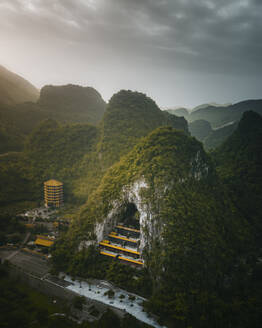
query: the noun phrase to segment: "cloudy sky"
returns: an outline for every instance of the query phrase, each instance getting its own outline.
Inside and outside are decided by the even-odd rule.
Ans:
[[[72,83],[96,87],[106,101],[119,89],[129,89],[143,92],[150,96],[162,107],[183,106],[194,106],[211,101],[220,103],[235,102],[252,98],[262,98],[262,0],[0,0],[0,64],[23,76],[39,88],[46,84],[61,84]]]

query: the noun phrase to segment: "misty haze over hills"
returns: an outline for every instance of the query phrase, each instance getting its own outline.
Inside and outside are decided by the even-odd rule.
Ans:
[[[39,91],[30,83],[18,75],[9,71],[4,67],[0,65],[0,105],[13,105],[24,102],[30,101],[34,102],[38,100],[39,95]]]
[[[257,327],[257,318],[261,312],[258,305],[261,299],[260,277],[261,269],[261,178],[261,166],[262,100],[250,100],[228,105],[204,104],[191,111],[184,108],[166,111],[160,110],[155,101],[143,93],[129,90],[120,90],[106,103],[96,89],[72,84],[58,86],[46,85],[38,92],[30,83],[14,74],[2,69],[0,73],[0,86],[5,85],[6,75],[12,78],[12,87],[7,95],[3,87],[0,105],[0,223],[1,227],[0,244],[9,250],[9,244],[19,245],[14,256],[21,257],[19,243],[24,237],[23,233],[34,236],[39,232],[49,239],[37,222],[33,229],[26,226],[17,214],[43,205],[43,182],[55,178],[64,183],[63,197],[65,205],[56,212],[60,221],[51,249],[35,249],[35,242],[31,240],[28,252],[33,252],[33,257],[50,255],[47,265],[55,282],[59,281],[58,273],[63,272],[74,278],[85,279],[95,278],[112,283],[118,287],[146,298],[141,307],[141,311],[154,314],[159,326],[184,328],[189,325],[207,328],[217,325],[242,328]],[[8,298],[10,314],[0,319],[11,328],[10,320],[23,318],[24,327],[34,319],[42,328],[42,319],[33,307],[23,307],[23,314],[16,310],[13,293],[8,292],[10,284],[14,284],[11,277],[7,277],[8,283],[0,279],[1,288],[0,303],[5,304],[3,300]],[[118,321],[118,327],[144,328],[144,323],[125,315],[120,319],[107,312],[101,319],[82,327],[101,327],[110,328]],[[139,240],[135,241],[128,235],[124,238],[125,242],[117,245],[104,238],[119,237],[115,229],[120,224],[139,233]],[[119,249],[129,254],[124,265]],[[131,256],[125,241],[133,242]],[[118,249],[114,252],[107,253],[102,246]],[[235,309],[235,303],[242,304],[243,310]],[[65,219],[71,223],[64,226]],[[27,95],[26,101],[21,95]],[[137,267],[130,266],[130,261]]]
[[[48,0],[0,0],[0,283],[0,326],[7,328],[150,328],[261,328],[262,308],[262,60],[261,34],[262,28],[262,0],[256,0]]]
[[[24,135],[32,131],[33,127],[45,118],[53,118],[63,122],[87,122],[93,124],[97,124],[101,119],[106,108],[106,104],[99,93],[93,87],[83,87],[74,85],[58,86],[46,86],[42,88],[40,92],[28,82],[19,76],[9,71],[2,67],[0,71],[0,93],[2,94],[0,108],[0,114],[2,118],[1,129],[2,140],[6,140],[6,146],[2,146],[1,149],[21,149]],[[253,110],[261,114],[261,100],[248,100],[233,104],[225,104],[221,105],[213,103],[202,104],[190,110],[186,108],[178,108],[165,110],[169,113],[179,117],[183,117],[188,121],[190,133],[203,143],[208,150],[216,147],[222,143],[234,130],[243,113],[248,110]],[[27,115],[27,121],[24,122],[23,116]],[[10,134],[10,126],[13,126],[13,130]],[[4,108],[9,105],[8,111]],[[19,135],[23,138],[19,140]]]
[[[167,111],[175,116],[185,117],[189,124],[189,129],[190,133],[203,143],[206,149],[213,149],[220,145],[227,137],[231,135],[236,128],[240,119],[245,111],[252,110],[262,115],[262,100],[248,100],[233,104],[226,104],[222,105],[216,104],[206,104],[200,105],[191,110],[185,108],[169,109]]]
[[[81,85],[89,85],[98,90],[107,102],[115,92],[121,89],[137,90],[150,96],[161,106],[169,107],[180,104],[186,107],[192,107],[210,100],[220,103],[235,102],[246,99],[256,99],[260,97],[262,72],[260,39],[262,16],[260,0],[196,1],[168,0],[164,1],[90,0],[58,0],[54,2],[41,0],[37,1],[18,0],[14,1],[2,0],[0,14],[1,28],[0,49],[0,63],[25,77],[40,89],[47,84],[58,85],[71,83]]]

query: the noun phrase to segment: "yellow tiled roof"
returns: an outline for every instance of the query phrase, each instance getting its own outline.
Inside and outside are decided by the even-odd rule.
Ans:
[[[141,265],[143,265],[143,262],[140,260],[136,260],[127,258],[120,256],[119,255],[118,259],[130,262]],[[102,251],[100,251],[100,254],[113,257],[114,258],[117,256],[113,254],[112,254]]]
[[[62,183],[61,182],[54,179],[50,179],[52,180],[49,180],[43,183],[46,185],[49,186],[61,186],[64,184]]]
[[[143,262],[139,260],[135,260],[127,258],[120,256],[119,255],[119,259],[122,260],[123,260],[134,263],[141,265],[143,265]]]
[[[44,246],[48,247],[52,246],[54,242],[53,241],[40,238],[37,238],[35,242],[36,245]]]
[[[140,233],[140,230],[135,229],[126,227],[124,226],[119,225],[115,227],[117,228],[124,229],[124,230],[137,232]]]
[[[99,245],[104,246],[105,246],[109,247],[113,249],[117,249],[122,251],[135,254],[140,255],[140,253],[136,251],[129,249],[128,249],[121,247],[106,243],[102,242],[100,242]]]
[[[137,240],[130,239],[125,237],[118,236],[111,233],[110,235],[109,233],[109,237],[110,237],[126,241],[132,242],[133,243],[137,243]]]

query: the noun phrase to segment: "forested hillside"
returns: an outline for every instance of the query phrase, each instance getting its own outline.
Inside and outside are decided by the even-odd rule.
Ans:
[[[121,155],[126,154],[138,142],[140,138],[159,126],[168,125],[187,131],[187,124],[185,120],[162,112],[151,99],[140,93],[128,91],[122,91],[112,97],[100,126],[96,127],[85,124],[72,124],[64,125],[53,120],[45,120],[37,125],[33,132],[26,137],[24,151],[19,154],[11,154],[0,157],[1,177],[5,183],[0,191],[0,201],[2,205],[16,201],[34,200],[38,202],[42,200],[42,182],[52,177],[62,180],[65,184],[66,202],[72,203],[79,202],[85,202],[91,192],[97,185],[108,167],[120,159]]]
[[[0,65],[0,105],[12,105],[29,101],[36,102],[39,96],[39,91],[30,83],[18,75],[13,73],[9,71],[4,67]]]
[[[261,248],[262,225],[261,216],[262,193],[261,189],[262,183],[262,117],[256,113],[251,111],[243,114],[243,117],[240,122],[237,129],[227,141],[217,149],[213,156],[216,162],[218,172],[224,184],[230,188],[231,192],[231,196],[237,206],[249,221],[253,228],[253,232],[256,237],[257,245]]]
[[[212,128],[210,123],[208,121],[202,120],[196,120],[191,123],[189,123],[189,130],[192,136],[196,137],[199,141],[203,142],[212,132]]]
[[[25,120],[24,112],[22,109],[22,115],[14,108],[21,106],[22,103],[32,101],[32,102],[37,101],[40,92],[30,83],[21,77],[7,70],[7,69],[0,65],[0,154],[10,151],[20,151],[23,147],[23,141],[21,137],[21,133],[20,126],[29,124],[30,118],[28,117],[29,120]]]
[[[235,122],[227,125],[217,129],[213,129],[211,132],[203,141],[205,149],[209,150],[213,150],[220,146],[229,136],[231,136],[237,127],[239,122],[237,121]]]
[[[159,126],[170,126],[188,132],[187,124],[184,118],[180,118],[161,111],[154,101],[144,94],[137,92],[133,92],[129,90],[122,90],[111,97],[102,124],[103,128],[103,132],[100,147],[100,155],[103,162],[107,166],[120,159],[121,155],[124,154],[133,147],[138,140]]]
[[[257,272],[254,248],[253,228],[243,212],[235,204],[229,188],[225,186],[217,175],[211,160],[204,152],[200,143],[182,133],[170,128],[159,128],[140,141],[134,149],[108,170],[97,189],[89,198],[80,215],[67,234],[55,246],[53,260],[57,270],[62,269],[74,275],[97,275],[101,278],[109,278],[116,283],[146,294],[151,297],[145,307],[159,315],[161,322],[169,327],[185,327],[192,326],[201,327],[226,326],[249,327],[250,322],[255,328],[260,309],[259,305],[260,293],[258,288],[259,283],[256,279]],[[143,250],[147,271],[141,273],[137,282],[132,281],[132,270],[124,281],[120,268],[99,257],[90,242],[96,243],[97,225],[108,225],[113,218],[120,221],[127,205],[131,200],[140,210],[142,237],[147,241]],[[79,247],[85,243],[87,248]]]
[[[95,152],[87,153],[81,164],[81,169],[83,173],[80,179],[76,181],[77,188],[76,193],[79,198],[86,200],[88,195],[97,187],[102,177],[110,166],[120,160],[121,156],[126,154],[139,142],[140,138],[145,136],[159,126],[173,126],[188,133],[187,123],[183,118],[179,118],[163,112],[159,109],[155,102],[144,94],[137,92],[133,92],[129,90],[123,90],[113,95],[109,102],[104,116],[100,126],[100,138]]]
[[[106,106],[106,104],[99,93],[94,88],[88,87],[83,87],[76,85],[69,85],[71,84],[63,86],[46,86],[41,89],[38,104],[43,112],[44,111],[50,117],[60,121],[76,122],[96,124],[100,121],[104,113]]]
[[[226,125],[223,127],[215,129],[212,128],[210,123],[208,121],[202,120],[197,120],[190,123],[189,124],[189,130],[192,136],[196,137],[198,140],[202,142],[206,150],[211,150],[216,148],[222,144],[234,131],[237,128],[238,122],[235,122],[231,124]]]
[[[247,110],[251,106],[257,112],[261,111],[261,101],[249,101],[222,108],[212,107],[200,108],[190,114],[181,108],[179,113],[198,118],[188,126],[185,119],[160,110],[154,101],[142,93],[123,90],[113,95],[107,106],[96,90],[73,85],[61,86],[47,86],[42,89],[39,101],[12,105],[0,104],[0,180],[0,206],[2,212],[21,213],[22,209],[40,205],[43,200],[43,182],[51,178],[61,180],[64,184],[65,205],[78,211],[75,215],[68,231],[57,240],[52,249],[53,272],[64,271],[75,277],[90,277],[110,280],[121,287],[147,297],[144,307],[148,311],[158,315],[160,322],[169,328],[174,327],[236,327],[240,328],[259,327],[262,295],[261,273],[262,225],[261,220],[262,186],[262,118],[258,113]],[[145,266],[140,271],[100,256],[97,245],[105,233],[126,217],[131,205],[136,209],[136,222],[140,227],[140,250]],[[200,142],[190,135],[189,131],[209,149],[223,144],[207,155]],[[214,129],[220,124],[226,124],[219,129]],[[235,120],[232,125],[228,120]]]
[[[73,189],[72,185],[74,178],[79,177],[79,166],[82,159],[85,154],[92,151],[96,144],[99,136],[99,131],[96,127],[82,124],[70,125],[62,125],[52,120],[46,120],[39,125],[26,140],[25,150],[18,154],[12,154],[0,157],[0,173],[2,183],[0,189],[0,203],[2,206],[17,202],[35,200],[33,201],[41,202],[43,198],[43,182],[51,178],[61,179],[65,184],[65,189],[66,201],[74,202]]]
[[[54,119],[62,123],[85,123],[97,125],[101,120],[105,110],[106,104],[99,93],[94,89],[90,87],[83,87],[76,85],[54,86],[46,86],[42,88],[40,92],[36,89],[28,82],[0,66],[0,154],[6,153],[12,151],[23,151],[25,139],[41,121],[48,119]]]

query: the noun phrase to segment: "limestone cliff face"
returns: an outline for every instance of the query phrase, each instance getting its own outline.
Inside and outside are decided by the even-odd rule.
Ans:
[[[197,180],[200,180],[208,175],[209,167],[209,166],[205,160],[201,155],[201,153],[199,149],[192,157],[191,164],[191,169],[190,173],[191,177],[192,177]]]
[[[105,238],[105,237],[119,222],[119,216],[124,204],[132,203],[137,208],[139,215],[139,222],[141,230],[141,235],[140,248],[141,252],[147,243],[148,237],[146,231],[150,230],[152,236],[152,232],[151,230],[153,226],[152,221],[153,214],[150,203],[146,201],[141,194],[143,190],[148,189],[148,184],[142,179],[137,181],[131,185],[124,186],[121,193],[120,199],[113,201],[113,208],[103,220],[102,222],[96,223],[95,228],[95,234],[98,242]]]
[[[123,218],[120,218],[121,212],[126,203],[135,205],[139,214],[139,221],[141,234],[140,237],[140,245],[139,250],[142,254],[145,247],[150,248],[154,240],[158,238],[161,243],[161,232],[163,228],[163,223],[160,218],[161,199],[166,196],[174,183],[184,184],[187,180],[192,178],[199,181],[199,180],[204,179],[208,176],[209,166],[201,156],[199,150],[193,157],[191,163],[191,168],[188,173],[188,177],[180,180],[181,181],[171,181],[164,186],[157,186],[154,188],[147,183],[143,177],[131,184],[123,186],[118,199],[112,200],[112,208],[107,215],[104,216],[102,222],[96,222],[94,230],[97,242],[99,242],[105,238]],[[149,193],[153,198],[147,198]]]
[[[141,234],[140,239],[140,250],[142,254],[148,252],[157,239],[160,244],[162,243],[162,233],[165,223],[161,214],[164,207],[164,201],[168,198],[170,193],[174,193],[174,188],[183,188],[188,182],[206,180],[210,178],[213,173],[212,166],[207,155],[203,150],[201,144],[194,139],[183,134],[171,128],[159,128],[147,137],[125,157],[121,161],[110,169],[97,190],[86,205],[86,209],[82,213],[82,221],[84,222],[87,218],[93,220],[93,242],[99,242],[107,236],[110,231],[118,224],[125,220],[126,210],[130,204],[137,210],[137,218],[139,221]]]

